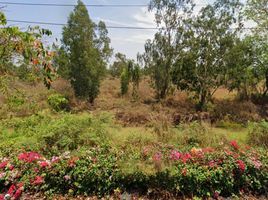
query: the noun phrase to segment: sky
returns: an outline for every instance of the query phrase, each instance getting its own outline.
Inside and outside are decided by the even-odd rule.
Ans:
[[[97,22],[101,20],[105,22],[107,26],[128,26],[151,27],[155,27],[154,19],[154,15],[148,12],[147,8],[141,7],[113,8],[105,7],[106,8],[98,7],[88,7],[89,15],[94,22]],[[33,6],[9,5],[4,9],[7,19],[12,20],[39,21],[44,22],[67,23],[68,17],[73,8],[71,7],[55,7]],[[144,48],[144,44],[147,39],[152,39],[156,30],[139,30],[117,29],[108,29],[111,40],[111,45],[114,49],[114,52],[121,52],[125,54],[130,58],[135,59],[138,52],[143,52]],[[84,4],[148,4],[149,0],[84,0]],[[1,0],[1,2],[12,2],[43,3],[76,4],[76,0],[25,0]],[[62,26],[40,25],[43,28],[51,29],[53,35],[50,41],[56,38],[60,39],[62,32]],[[26,27],[30,24],[9,22],[8,25],[17,25],[21,27]]]
[[[156,27],[153,13],[149,13],[146,7],[129,7],[125,8],[105,7],[88,7],[89,14],[92,20],[96,23],[101,20],[105,22],[107,26],[127,26],[150,27]],[[71,7],[57,7],[35,6],[9,5],[4,9],[4,11],[8,20],[13,20],[36,21],[58,23],[67,23],[68,17],[73,8]],[[147,39],[152,39],[156,31],[157,30],[139,30],[117,29],[109,29],[109,36],[111,39],[111,45],[113,48],[115,53],[120,52],[126,54],[128,58],[136,59],[137,52],[143,53],[144,49],[144,44]],[[150,0],[84,0],[84,4],[148,4]],[[38,3],[68,4],[76,4],[76,0],[0,0],[0,2]],[[39,27],[50,29],[54,35],[49,39],[52,41],[56,39],[61,40],[62,26],[42,25]],[[30,24],[9,22],[9,25],[16,25],[23,28],[28,26]],[[198,3],[203,4],[207,2],[207,0],[196,0]],[[4,4],[0,3],[0,7]]]

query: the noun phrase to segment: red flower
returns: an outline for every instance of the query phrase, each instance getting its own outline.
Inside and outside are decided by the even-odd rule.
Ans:
[[[39,176],[36,176],[34,181],[31,183],[34,185],[39,185],[43,183],[44,181],[43,177]]]
[[[49,166],[49,163],[45,161],[41,161],[43,162],[40,162],[40,167],[45,168]]]
[[[16,188],[16,187],[13,183],[13,186],[12,184],[7,193],[7,194],[11,195],[15,192]]]
[[[190,159],[193,157],[188,153],[184,153],[186,154],[181,154],[181,159],[184,164]]]
[[[11,171],[14,169],[14,165],[10,165],[9,168],[10,172]]]
[[[246,167],[245,163],[241,160],[237,160],[237,162],[238,168],[242,171],[240,172],[244,172]]]
[[[183,168],[181,173],[182,173],[183,176],[186,176],[187,174],[187,169],[185,168]]]
[[[4,200],[4,194],[0,194],[0,200]]]
[[[6,167],[8,163],[8,161],[3,161],[5,162],[0,163],[0,169],[2,169],[6,168]]]
[[[239,147],[238,143],[234,140],[232,140],[231,142],[230,140],[230,144],[234,149],[238,150],[239,148]]]
[[[152,159],[156,162],[160,162],[162,158],[162,153],[160,152],[158,152],[154,154]]]
[[[216,151],[211,147],[205,147],[207,148],[203,148],[202,151],[205,153],[210,153]]]
[[[13,197],[15,199],[13,200],[18,200],[20,197],[22,193],[22,190],[20,189],[18,189],[15,193]]]
[[[78,157],[74,157],[70,159],[68,163],[70,167],[74,167],[76,164],[76,162],[80,159]]]
[[[21,182],[17,184],[17,186],[19,189],[23,187],[24,185],[25,184]]]

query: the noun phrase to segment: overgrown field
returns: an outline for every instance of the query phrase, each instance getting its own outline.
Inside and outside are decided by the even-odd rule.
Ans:
[[[10,194],[16,199],[22,195],[37,194],[53,198],[57,195],[68,195],[67,199],[72,197],[93,195],[100,197],[111,195],[116,199],[125,198],[130,195],[137,194],[150,199],[160,198],[165,199],[208,197],[213,198],[235,196],[253,195],[257,197],[267,195],[268,178],[267,131],[268,123],[260,120],[261,113],[257,111],[259,106],[245,102],[245,109],[232,115],[232,109],[238,105],[230,94],[222,93],[214,100],[219,102],[210,113],[194,113],[194,103],[184,94],[176,93],[164,102],[150,102],[150,96],[131,102],[127,97],[120,97],[117,92],[119,87],[117,80],[107,78],[102,86],[101,93],[94,107],[76,99],[67,83],[60,80],[54,82],[52,90],[48,91],[39,85],[33,86],[20,82],[15,82],[14,87],[20,87],[20,93],[16,92],[12,89],[3,97],[1,109],[0,134],[0,191],[3,195]],[[152,94],[145,79],[140,93]],[[235,105],[230,108],[223,106],[225,101],[230,101]],[[218,115],[213,122],[211,114],[219,111]],[[237,121],[242,116],[246,117],[242,122]],[[39,92],[34,94],[30,93],[33,89]]]
[[[223,132],[232,132],[235,136],[235,131],[231,130],[212,128],[207,125],[195,122],[159,131],[158,127],[138,128],[124,128],[116,124],[112,115],[107,113],[93,114],[84,113],[76,114],[50,114],[50,112],[43,112],[24,118],[15,118],[1,121],[1,137],[0,148],[1,152],[0,173],[0,185],[4,193],[12,191],[15,196],[20,195],[20,191],[43,192],[47,195],[63,194],[76,195],[96,195],[101,196],[114,193],[135,192],[151,195],[160,191],[165,191],[173,195],[191,197],[195,196],[212,197],[252,193],[256,195],[266,194],[268,182],[268,156],[264,146],[253,146],[242,143],[247,142],[251,143],[251,132],[244,132],[239,134],[247,134],[246,138],[228,135]],[[254,138],[260,136],[265,129],[260,127],[268,125],[264,123],[254,125],[259,131],[254,133]],[[239,141],[231,140],[232,137],[237,137]]]

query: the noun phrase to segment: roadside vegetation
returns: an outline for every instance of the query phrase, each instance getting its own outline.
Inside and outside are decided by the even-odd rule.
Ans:
[[[80,0],[68,19],[68,23],[63,29],[63,37],[61,45],[45,46],[42,41],[43,37],[51,34],[51,31],[35,27],[23,32],[17,27],[7,27],[4,14],[0,11],[0,186],[0,200],[13,199],[37,199],[36,195],[48,198],[100,198],[127,199],[131,197],[149,199],[220,199],[224,197],[244,198],[250,196],[257,198],[267,198],[268,186],[268,131],[267,73],[268,67],[267,12],[262,10],[268,6],[267,0],[255,1],[249,0],[244,4],[238,1],[217,1],[202,8],[198,13],[194,12],[195,6],[191,1],[174,1],[150,0],[149,10],[157,14],[156,19],[159,29],[154,39],[146,41],[144,54],[138,54],[137,61],[128,58],[122,53],[115,53],[115,61],[108,66],[113,53],[105,22],[93,23],[85,5]],[[243,26],[248,19],[257,22],[256,28],[249,31]]]

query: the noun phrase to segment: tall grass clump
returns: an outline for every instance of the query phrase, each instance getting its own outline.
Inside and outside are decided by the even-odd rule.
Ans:
[[[257,146],[266,147],[267,149],[268,145],[268,122],[264,121],[262,121],[258,123],[257,122],[249,124],[249,129],[248,138],[247,140],[249,144]]]
[[[180,139],[180,143],[183,145],[206,147],[207,146],[216,146],[220,144],[218,143],[225,141],[226,139],[224,135],[218,133],[214,133],[209,127],[208,125],[198,122],[194,122],[186,124],[181,124],[178,128],[182,133]]]

